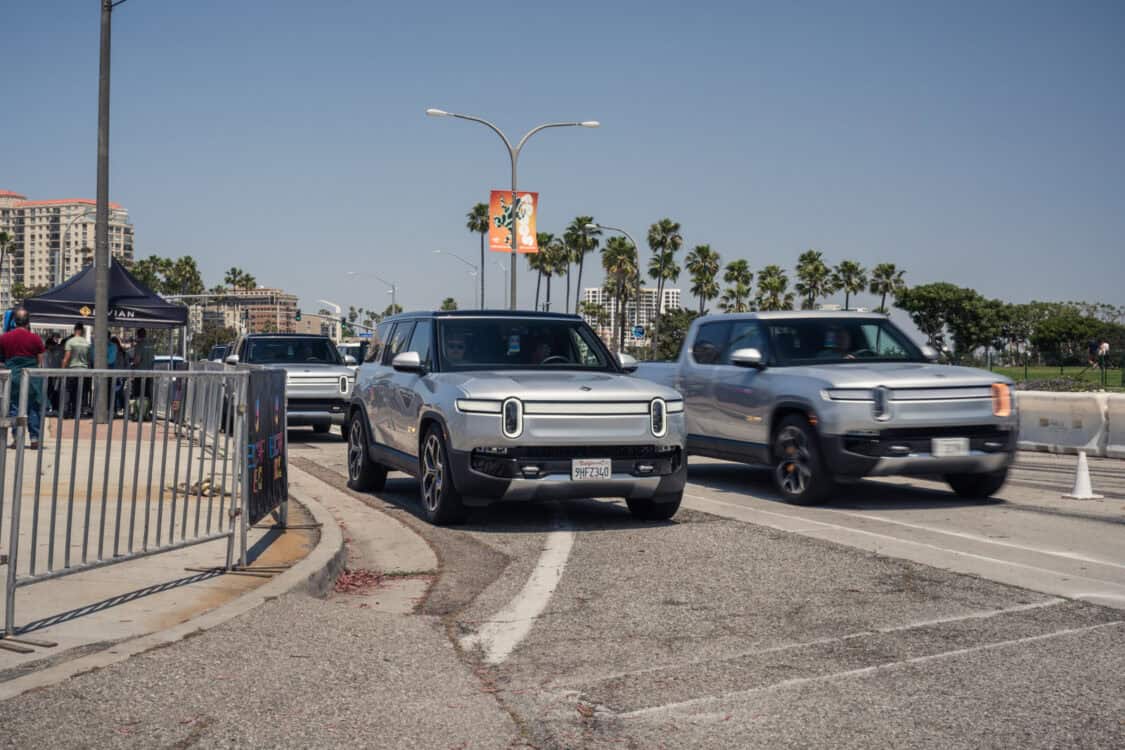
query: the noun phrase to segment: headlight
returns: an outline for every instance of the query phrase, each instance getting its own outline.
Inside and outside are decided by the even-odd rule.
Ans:
[[[501,402],[497,400],[457,399],[456,406],[460,411],[468,413],[497,414],[501,414]]]
[[[657,398],[650,403],[650,418],[652,434],[656,437],[663,437],[667,431],[667,407],[666,403],[663,399]]]
[[[509,438],[517,438],[522,433],[523,425],[523,406],[521,400],[514,398],[509,398],[502,403],[502,427],[504,435]]]
[[[1011,389],[1009,385],[1001,383],[993,383],[991,388],[993,411],[994,416],[1001,417],[1007,417],[1012,415],[1012,398]]]
[[[684,410],[684,400],[674,400],[666,402],[667,411],[669,414],[678,413],[682,413]]]

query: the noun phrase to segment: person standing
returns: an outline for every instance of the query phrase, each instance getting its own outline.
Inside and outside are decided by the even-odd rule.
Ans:
[[[11,395],[9,417],[18,417],[19,403],[19,394],[25,369],[43,367],[46,348],[41,338],[30,330],[30,318],[26,309],[21,307],[17,309],[12,317],[14,329],[0,336],[0,354],[10,371]],[[30,436],[30,449],[35,450],[39,449],[40,439],[41,410],[43,402],[42,378],[35,378],[30,381],[27,400],[27,425]],[[17,447],[13,441],[11,448]]]
[[[153,346],[147,337],[147,332],[145,328],[138,328],[133,349],[132,366],[135,370],[150,371],[154,368],[154,360],[155,354]],[[152,376],[134,378],[133,392],[142,402],[139,413],[146,414],[151,407],[153,388],[153,380]]]
[[[63,345],[57,334],[51,333],[46,340],[45,368],[56,369],[61,368],[64,352]],[[48,380],[47,389],[47,413],[52,416],[59,408],[60,378],[51,376]]]
[[[84,334],[86,328],[81,324],[75,324],[73,334],[66,342],[62,366],[71,376],[67,378],[67,390],[68,404],[72,415],[79,396],[78,385],[80,372],[69,372],[73,370],[89,369],[89,353],[90,345]],[[89,401],[89,389],[84,381],[81,393],[83,404],[83,415],[90,410]]]

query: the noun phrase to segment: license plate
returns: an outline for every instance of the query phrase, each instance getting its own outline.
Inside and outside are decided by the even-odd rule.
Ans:
[[[612,463],[611,459],[574,459],[572,462],[572,480],[580,481],[593,480],[606,480],[611,478],[612,470]]]
[[[948,457],[965,456],[969,454],[969,438],[936,438],[932,440],[932,455],[935,457]]]

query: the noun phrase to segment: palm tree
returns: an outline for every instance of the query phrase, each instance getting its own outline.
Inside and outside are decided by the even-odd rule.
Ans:
[[[562,242],[551,233],[539,232],[537,238],[540,271],[546,278],[546,296],[544,309],[550,311],[551,301],[551,284],[553,276],[566,272],[569,266],[568,250]]]
[[[615,316],[618,326],[618,338],[617,351],[622,351],[625,326],[624,314],[626,301],[639,275],[636,248],[624,238],[615,236],[608,240],[602,252],[602,261],[606,274],[606,285],[615,301]]]
[[[691,292],[699,298],[699,315],[704,314],[706,301],[717,297],[719,293],[717,278],[721,265],[720,255],[707,244],[697,246],[689,252],[685,260],[685,267],[692,275],[692,285]]]
[[[864,290],[867,284],[866,270],[857,261],[843,260],[836,268],[833,273],[833,282],[837,288],[845,291],[845,310],[850,309],[850,296]]]
[[[898,270],[894,263],[880,263],[873,268],[869,289],[870,294],[881,295],[879,312],[887,315],[887,309],[885,303],[888,293],[897,298],[907,288],[903,276],[905,271]]]
[[[802,309],[811,309],[815,307],[817,299],[831,295],[836,289],[831,270],[824,261],[821,251],[810,249],[800,255],[796,269],[797,281],[795,288],[802,298]]]
[[[457,310],[458,308],[455,298],[451,297],[447,297],[442,301],[440,309],[444,311],[450,311]]]
[[[674,281],[678,279],[681,269],[675,261],[675,255],[681,249],[683,242],[680,223],[664,218],[650,226],[646,240],[654,256],[650,260],[648,271],[650,278],[657,280],[656,315],[661,313],[662,294],[666,281]]]
[[[727,312],[744,312],[749,311],[749,299],[753,275],[746,260],[740,259],[727,264],[724,274],[724,281],[731,285],[723,295],[720,302],[720,308]]]
[[[599,329],[604,328],[608,325],[609,319],[609,314],[604,305],[583,300],[579,302],[578,310],[582,315],[593,320],[595,327]]]
[[[794,294],[788,290],[788,278],[783,269],[775,264],[769,264],[759,272],[757,286],[758,290],[756,303],[759,310],[793,310]]]
[[[575,304],[578,311],[582,290],[581,285],[584,263],[584,259],[586,255],[597,250],[600,245],[601,229],[587,230],[586,225],[595,223],[592,216],[577,216],[567,227],[564,233],[564,240],[571,252],[572,258],[578,263],[578,276],[576,282]],[[568,300],[569,298],[569,271],[568,273]]]
[[[539,310],[539,303],[543,273],[543,257],[542,247],[539,252],[526,254],[529,269],[537,272],[537,278],[535,300],[533,310]]]
[[[466,226],[469,231],[480,235],[480,264],[479,268],[480,278],[480,289],[481,309],[485,308],[484,297],[485,242],[489,229],[489,209],[486,203],[476,203],[466,215]]]

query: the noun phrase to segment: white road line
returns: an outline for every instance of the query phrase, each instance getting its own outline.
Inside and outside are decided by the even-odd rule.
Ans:
[[[832,515],[842,515],[924,531],[956,537],[987,544],[995,545],[1050,556],[1060,557],[1077,561],[1117,568],[1125,570],[1125,565],[1098,559],[1075,553],[1051,550],[993,539],[975,534],[954,531],[866,514],[833,509]]]
[[[1010,647],[1065,636],[1094,631],[1124,624],[1125,621],[1114,621],[1078,628],[1066,629],[1036,636],[1031,636],[928,655],[861,668],[812,677],[794,678],[771,685],[698,698],[616,714],[617,719],[642,718],[653,715],[690,708],[712,702],[749,696],[812,683],[833,681],[872,674],[881,670],[892,670],[958,656]]]
[[[778,517],[791,521],[798,521],[817,525],[844,532],[864,535],[886,540],[890,542],[920,547],[951,555],[961,556],[995,564],[1059,576],[1064,575],[1071,580],[1084,580],[1114,586],[1120,586],[1114,582],[1016,562],[945,547],[847,526],[769,511],[753,507],[685,493],[685,497],[707,503],[740,509],[744,511]],[[793,533],[803,533],[778,525],[779,529]]]
[[[536,619],[546,607],[563,574],[575,537],[574,531],[566,528],[548,533],[543,551],[530,577],[519,593],[498,613],[483,623],[476,633],[462,637],[459,642],[467,651],[479,646],[483,649],[485,663],[494,664],[502,663],[529,633]]]
[[[861,638],[956,622],[987,619],[1002,615],[1029,611],[1062,604],[1069,600],[1053,597],[1044,601],[1001,609],[913,622],[900,625],[855,632],[842,635],[736,653],[726,656],[657,666],[636,670],[611,674],[598,677],[595,682],[605,682],[621,678],[658,672],[678,670],[694,666],[732,661],[749,657],[771,654],[804,648],[844,642]]]

